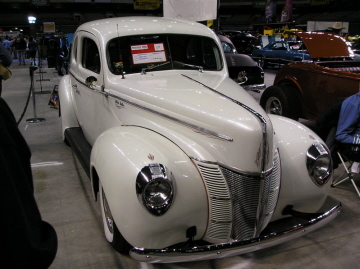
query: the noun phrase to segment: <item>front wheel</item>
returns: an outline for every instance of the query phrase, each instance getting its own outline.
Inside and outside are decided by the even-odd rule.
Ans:
[[[276,86],[271,86],[266,89],[262,95],[260,100],[260,104],[266,112],[266,113],[271,114],[279,115],[293,119],[298,121],[300,114],[300,107],[299,102],[296,95],[296,88],[289,86],[280,87]]]
[[[112,245],[114,249],[121,253],[127,253],[132,247],[125,239],[121,234],[117,227],[115,222],[114,221],[113,217],[108,204],[105,193],[102,187],[100,180],[99,181],[99,188],[100,196],[101,210],[104,230],[105,236],[108,242]]]

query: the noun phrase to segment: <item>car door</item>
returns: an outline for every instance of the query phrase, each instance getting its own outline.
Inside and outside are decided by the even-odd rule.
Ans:
[[[97,122],[99,113],[104,97],[102,90],[103,80],[103,69],[101,63],[100,44],[95,36],[88,32],[84,31],[77,33],[74,43],[76,47],[75,60],[71,62],[72,88],[75,104],[75,108],[78,120],[86,139],[92,144],[101,132],[99,125]]]

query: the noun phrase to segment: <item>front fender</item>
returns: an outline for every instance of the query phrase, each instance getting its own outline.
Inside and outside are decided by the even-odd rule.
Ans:
[[[75,127],[79,127],[79,124],[76,117],[74,108],[71,84],[70,77],[69,75],[65,75],[60,79],[59,84],[58,91],[60,103],[61,120],[62,124],[62,131],[63,139],[65,139],[65,130],[68,128]]]
[[[288,205],[292,205],[295,210],[303,212],[316,212],[324,203],[327,198],[332,179],[332,174],[329,181],[324,186],[318,186],[313,182],[308,173],[306,165],[307,152],[311,145],[316,142],[320,142],[327,148],[324,142],[312,131],[301,123],[284,117],[273,115],[269,115],[273,125],[274,131],[274,144],[279,150],[281,161],[281,188],[277,207],[272,220],[281,218],[283,209]]]
[[[148,248],[162,248],[188,240],[186,236],[186,229],[196,225],[197,231],[196,239],[200,239],[204,234],[207,228],[208,210],[207,196],[202,179],[196,167],[187,155],[172,142],[159,134],[144,128],[127,126],[120,126],[109,129],[100,135],[93,146],[91,154],[91,180],[95,185],[94,174],[95,170],[104,190],[115,222],[120,232],[129,243],[134,246]],[[174,177],[175,185],[175,195],[172,205],[164,215],[160,216],[152,215],[143,205],[136,193],[136,179],[141,169],[151,163],[161,163],[169,169]]]

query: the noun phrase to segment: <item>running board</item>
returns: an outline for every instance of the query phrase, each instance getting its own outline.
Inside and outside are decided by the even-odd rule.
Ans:
[[[90,178],[90,161],[91,149],[92,149],[90,145],[86,140],[80,127],[72,127],[74,128],[69,128],[65,130],[65,138],[66,140],[70,145],[73,151],[79,160],[88,177]]]

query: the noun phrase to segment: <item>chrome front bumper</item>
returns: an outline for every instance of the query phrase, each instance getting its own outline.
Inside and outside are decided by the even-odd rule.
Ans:
[[[248,85],[244,85],[238,84],[241,86],[247,91],[258,91],[263,90],[267,87],[266,86],[265,84],[256,84]]]
[[[266,234],[261,234],[259,237],[245,240],[213,245],[197,246],[185,248],[146,249],[142,248],[133,248],[130,252],[130,256],[138,261],[150,263],[166,263],[185,262],[205,260],[228,257],[246,253],[274,246],[300,237],[325,225],[336,217],[340,211],[342,206],[340,202],[334,201],[331,197],[332,203],[328,210],[320,211],[321,212],[326,212],[317,214],[319,215],[311,214],[312,218],[290,227],[281,231],[273,231]],[[299,213],[303,215],[307,214]]]

